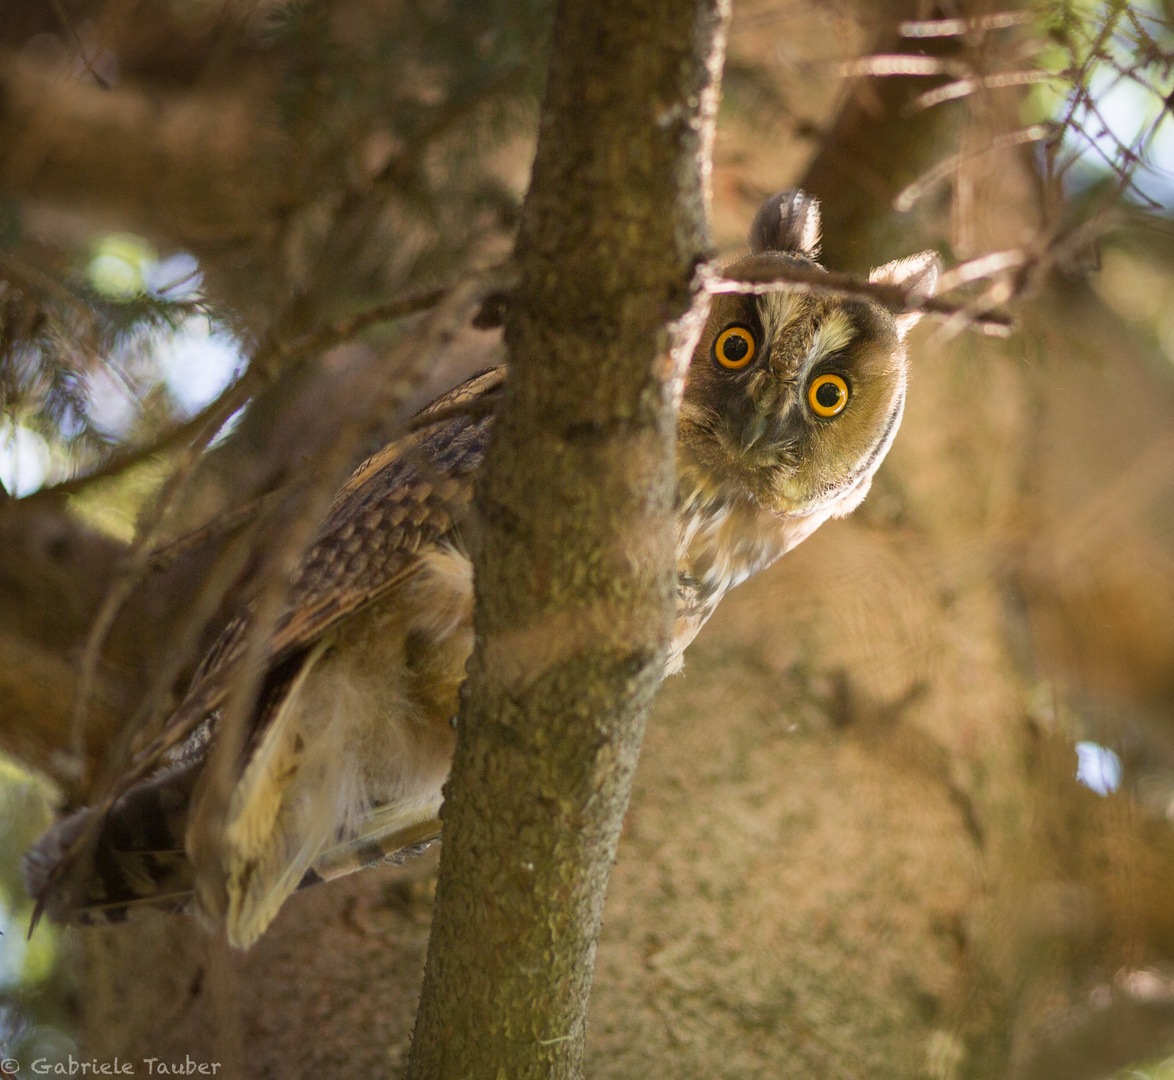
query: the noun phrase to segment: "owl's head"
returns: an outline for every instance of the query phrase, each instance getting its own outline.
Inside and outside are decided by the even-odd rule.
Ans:
[[[871,301],[787,290],[759,295],[718,294],[689,368],[681,411],[681,442],[695,479],[711,482],[716,490],[742,489],[764,508],[788,516],[838,516],[852,510],[863,497],[900,424],[905,395],[907,358],[904,340],[919,314],[895,315]],[[756,216],[749,237],[750,255],[726,268],[726,277],[737,280],[783,266],[817,267],[820,221],[818,202],[800,191],[784,191],[766,201]],[[927,295],[933,292],[942,264],[932,250],[873,269],[869,280],[912,287]]]

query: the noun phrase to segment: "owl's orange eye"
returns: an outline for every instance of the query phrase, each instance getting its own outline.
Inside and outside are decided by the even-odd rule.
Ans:
[[[813,380],[809,387],[808,398],[812,410],[820,417],[828,418],[838,415],[846,406],[849,396],[849,389],[844,379],[835,374],[824,374]]]
[[[753,335],[747,328],[740,326],[731,326],[724,330],[716,339],[714,345],[714,357],[722,367],[732,370],[739,370],[744,368],[755,358],[756,346]]]

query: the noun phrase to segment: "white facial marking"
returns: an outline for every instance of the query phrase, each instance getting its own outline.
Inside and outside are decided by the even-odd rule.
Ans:
[[[806,359],[806,368],[812,368],[823,359],[845,348],[851,341],[854,335],[854,328],[849,318],[843,312],[837,311],[826,318],[816,332]]]
[[[788,327],[799,316],[802,306],[801,294],[791,292],[766,293],[760,298],[758,308],[763,327],[763,345],[778,340]]]

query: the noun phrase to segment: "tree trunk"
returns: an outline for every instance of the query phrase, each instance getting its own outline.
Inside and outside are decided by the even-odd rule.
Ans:
[[[646,4],[568,0],[559,7],[535,166],[516,251],[520,279],[505,326],[511,364],[511,395],[497,423],[476,502],[482,528],[476,541],[477,643],[462,704],[457,750],[446,796],[440,883],[409,1073],[414,1080],[456,1076],[571,1077],[581,1072],[586,1012],[603,901],[650,703],[662,677],[674,598],[673,456],[676,397],[706,309],[693,272],[707,254],[706,177],[728,6],[720,0],[660,0]]]

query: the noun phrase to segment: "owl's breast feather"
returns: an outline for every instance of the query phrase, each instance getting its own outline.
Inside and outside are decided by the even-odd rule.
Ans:
[[[726,592],[768,566],[807,535],[806,523],[783,518],[764,510],[749,499],[737,497],[724,499],[681,499],[678,506],[677,609],[666,675],[679,671],[683,663],[683,653],[715,609]]]

